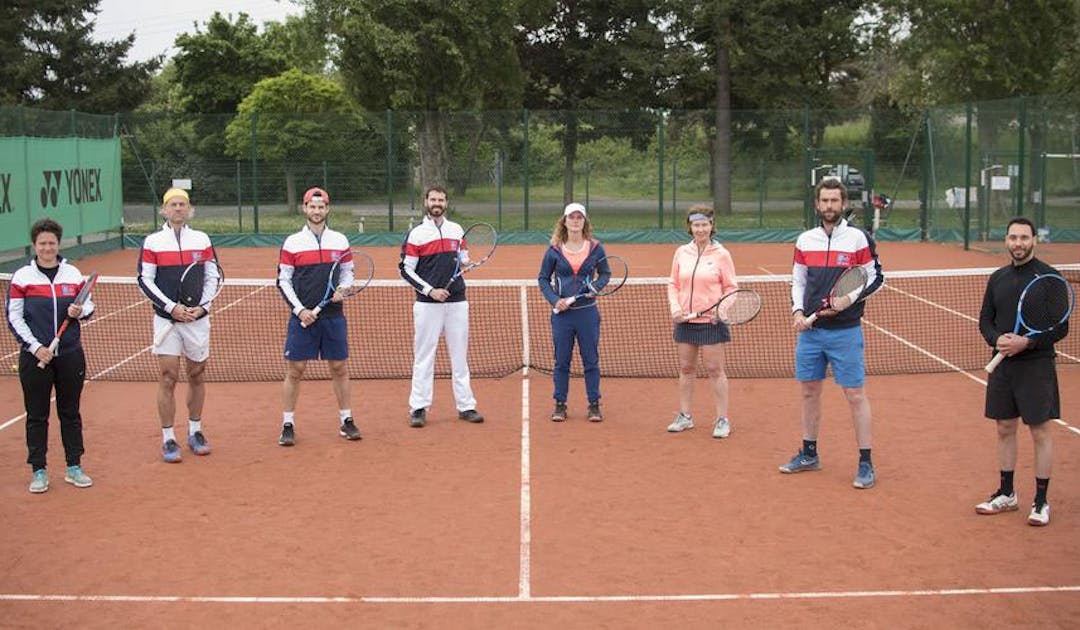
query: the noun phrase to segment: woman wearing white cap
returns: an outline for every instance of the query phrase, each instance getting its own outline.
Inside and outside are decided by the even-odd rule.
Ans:
[[[569,203],[555,225],[549,248],[545,251],[538,276],[538,284],[546,299],[553,307],[551,322],[555,356],[553,373],[555,406],[551,418],[555,422],[566,421],[570,368],[573,350],[576,340],[582,360],[588,404],[587,416],[590,422],[600,422],[603,418],[600,409],[600,383],[599,350],[600,315],[593,298],[568,299],[577,294],[583,280],[596,277],[595,282],[602,286],[610,275],[610,270],[602,259],[606,256],[602,243],[592,237],[592,227],[585,207],[578,203]]]

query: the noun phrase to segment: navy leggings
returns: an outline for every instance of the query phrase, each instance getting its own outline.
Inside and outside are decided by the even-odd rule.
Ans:
[[[600,314],[596,306],[586,308],[572,309],[551,315],[552,336],[554,344],[555,364],[553,372],[554,388],[553,398],[557,401],[566,402],[568,394],[571,361],[576,340],[582,360],[588,403],[598,402],[600,398],[599,338],[600,330]]]

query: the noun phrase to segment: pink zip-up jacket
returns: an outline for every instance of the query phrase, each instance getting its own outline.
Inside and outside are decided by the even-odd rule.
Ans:
[[[727,248],[713,241],[699,257],[697,245],[693,242],[679,247],[674,254],[670,278],[667,287],[668,300],[672,317],[682,313],[700,312],[717,303],[721,297],[737,289],[738,283],[732,258]],[[693,323],[708,323],[712,321],[709,315],[689,321]]]

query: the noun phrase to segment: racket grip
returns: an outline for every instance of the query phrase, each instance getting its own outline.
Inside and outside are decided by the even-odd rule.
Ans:
[[[818,313],[816,312],[811,314],[811,315],[807,317],[806,322],[808,325],[812,325],[818,318]]]
[[[1005,355],[998,351],[991,360],[985,365],[984,370],[988,373],[992,373],[1004,359]]]
[[[322,305],[317,305],[312,311],[313,316],[317,318],[322,309]],[[306,329],[309,325],[301,321],[301,326]]]
[[[54,356],[59,344],[59,337],[57,337],[52,340],[48,346],[48,349],[54,354]],[[38,361],[37,368],[44,369],[47,364],[45,361]],[[61,334],[66,327],[61,326]]]

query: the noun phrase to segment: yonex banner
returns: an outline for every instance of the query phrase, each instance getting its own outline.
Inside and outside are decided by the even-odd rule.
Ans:
[[[0,250],[12,250],[28,245],[30,225],[38,219],[47,216],[59,221],[64,228],[64,238],[117,229],[122,222],[122,195],[120,171],[120,138],[97,139],[77,138],[43,138],[22,136],[0,138]]]

